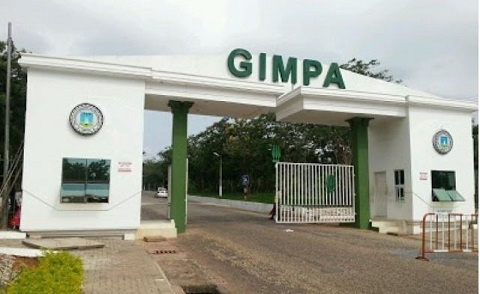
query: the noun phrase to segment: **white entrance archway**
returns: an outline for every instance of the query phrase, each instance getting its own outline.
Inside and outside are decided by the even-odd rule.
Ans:
[[[478,107],[471,103],[445,100],[430,94],[341,70],[336,73],[334,65],[326,66],[323,72],[313,60],[303,62],[303,66],[310,65],[309,71],[292,69],[301,63],[290,58],[286,62],[260,54],[249,59],[241,56],[235,58],[232,65],[238,69],[250,68],[250,74],[240,78],[229,69],[228,55],[215,57],[177,56],[126,56],[69,58],[24,54],[19,63],[28,70],[28,83],[23,184],[24,196],[21,230],[29,232],[55,230],[134,230],[140,225],[140,200],[142,164],[143,109],[174,111],[174,120],[178,119],[180,124],[186,123],[186,113],[241,117],[253,117],[264,112],[275,112],[278,120],[336,125],[350,125],[353,129],[357,188],[356,203],[358,227],[368,228],[370,205],[368,195],[374,185],[373,172],[386,171],[387,186],[393,182],[393,170],[405,170],[405,202],[394,203],[395,207],[386,217],[405,220],[414,224],[421,219],[425,211],[441,208],[467,213],[473,212],[473,153],[471,141],[471,114]],[[59,200],[62,189],[62,159],[76,157],[91,159],[108,159],[111,163],[109,198],[107,203],[63,203]],[[465,202],[440,203],[432,198],[431,179],[423,180],[418,175],[433,170],[456,171],[456,190],[465,197]],[[79,136],[69,125],[68,118],[72,110],[81,103],[90,103],[102,111],[104,118],[102,129],[94,136]],[[440,129],[446,129],[457,143],[448,154],[440,154],[432,147],[432,139]],[[173,199],[183,199],[185,191],[180,188]],[[127,163],[130,167],[130,172],[122,172],[120,165]],[[179,144],[185,139],[183,133],[178,132]],[[185,172],[172,173],[185,178]],[[342,83],[338,82],[338,72],[343,77]],[[305,83],[306,74],[309,82]]]

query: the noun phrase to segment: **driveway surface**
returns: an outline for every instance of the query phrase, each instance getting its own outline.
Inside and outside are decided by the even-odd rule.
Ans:
[[[431,262],[416,260],[421,244],[417,237],[409,236],[398,237],[380,234],[376,232],[331,225],[291,225],[277,224],[266,215],[199,203],[190,202],[188,206],[188,223],[187,232],[178,236],[177,241],[171,241],[171,245],[177,247],[179,251],[194,260],[210,281],[216,284],[221,293],[478,293],[478,255],[471,253],[463,253],[436,255],[429,255]],[[145,195],[142,210],[142,219],[165,218],[166,203],[165,199],[154,199],[149,195]],[[169,269],[160,264],[165,271],[168,277]]]

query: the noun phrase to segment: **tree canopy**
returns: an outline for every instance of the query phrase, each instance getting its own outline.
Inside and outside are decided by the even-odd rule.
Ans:
[[[10,115],[10,146],[9,150],[10,156],[10,160],[12,160],[12,154],[15,154],[24,138],[25,119],[26,99],[26,85],[27,77],[25,71],[23,71],[18,62],[21,53],[26,52],[25,49],[19,50],[13,46],[12,54],[11,73]],[[6,86],[7,64],[7,43],[0,41],[0,122],[1,128],[0,132],[1,152],[1,157],[3,160],[3,154],[5,134],[4,130],[6,98]],[[4,171],[1,168],[0,174]],[[3,161],[1,161],[2,167],[3,165]]]
[[[190,137],[188,141],[189,171],[189,182],[192,190],[216,190],[219,170],[219,158],[213,154],[216,153],[222,156],[223,176],[223,185],[226,191],[241,191],[241,175],[250,175],[250,189],[257,192],[270,192],[274,184],[275,175],[274,164],[272,160],[272,149],[274,145],[279,146],[282,153],[281,160],[292,162],[337,163],[349,163],[350,157],[339,151],[339,147],[349,149],[348,136],[349,128],[323,126],[308,124],[296,124],[276,121],[274,114],[264,114],[252,119],[242,119],[226,117],[209,127],[205,131]]]
[[[353,58],[346,63],[341,65],[340,68],[354,72],[363,75],[374,78],[383,80],[389,82],[402,83],[402,80],[395,80],[393,76],[389,72],[389,70],[385,69],[381,70],[377,70],[381,63],[377,59],[373,59],[367,62],[359,59]]]

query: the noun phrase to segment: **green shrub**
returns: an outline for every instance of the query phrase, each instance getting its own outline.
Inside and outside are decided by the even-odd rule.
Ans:
[[[80,258],[74,256],[68,252],[65,251],[57,253],[46,252],[44,256],[40,258],[38,267],[27,268],[23,269],[10,285],[8,286],[7,291],[8,294],[69,294],[81,293],[84,273],[83,268],[83,264]]]

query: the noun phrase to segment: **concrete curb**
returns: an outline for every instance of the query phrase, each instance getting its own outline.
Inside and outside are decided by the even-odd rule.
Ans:
[[[251,202],[237,200],[223,199],[196,196],[192,195],[188,195],[188,200],[205,204],[224,206],[242,210],[257,212],[264,213],[269,213],[274,205],[270,204]]]
[[[155,279],[158,288],[161,292],[159,293],[175,294],[179,294],[184,293],[182,288],[176,285],[172,285],[170,281],[168,279],[160,265],[159,266],[158,262],[153,259],[157,268],[160,273],[162,277],[161,279]]]

